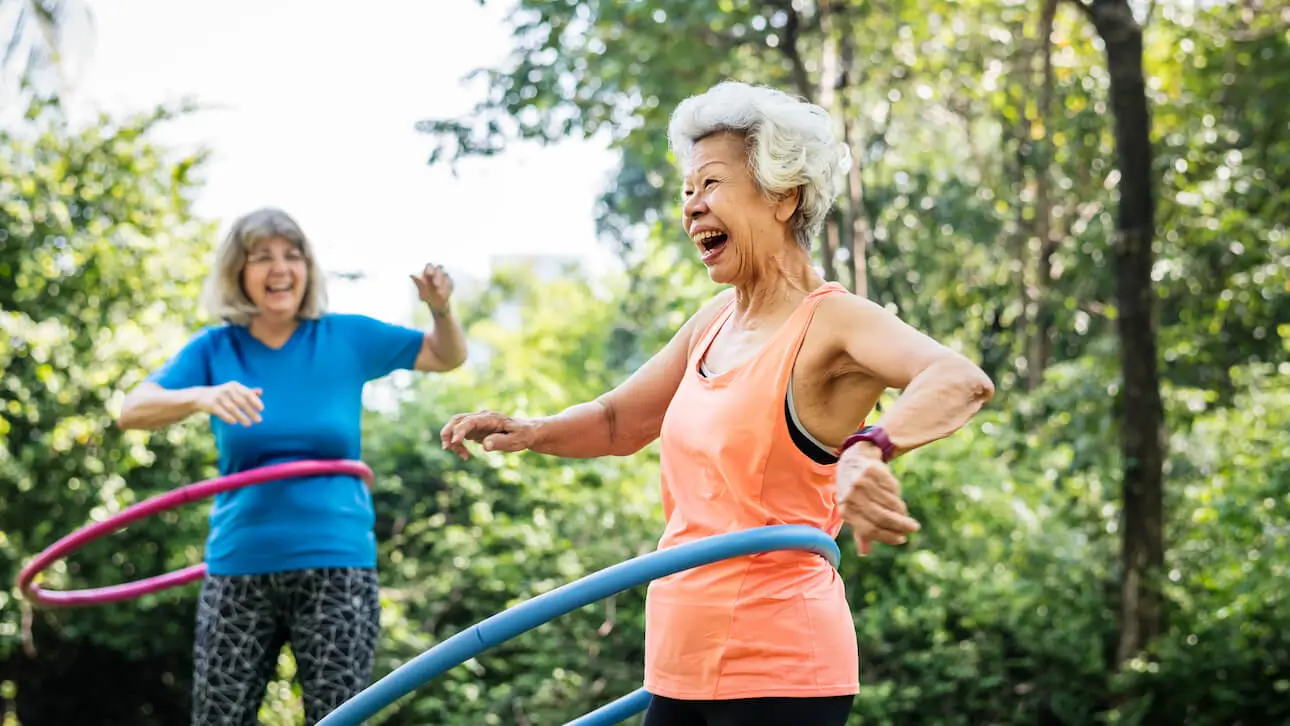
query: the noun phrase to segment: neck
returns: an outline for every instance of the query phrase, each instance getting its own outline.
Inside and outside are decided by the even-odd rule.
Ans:
[[[287,341],[298,325],[298,320],[294,316],[290,317],[266,316],[262,314],[254,317],[248,327],[248,332],[255,338],[271,347],[279,347]]]
[[[740,318],[747,320],[767,316],[772,316],[784,306],[796,306],[807,295],[825,283],[824,279],[817,273],[812,265],[809,253],[793,241],[788,241],[783,250],[760,267],[747,282],[736,284],[736,312]]]

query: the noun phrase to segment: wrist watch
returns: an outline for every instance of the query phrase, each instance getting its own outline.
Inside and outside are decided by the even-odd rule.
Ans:
[[[879,426],[866,426],[847,438],[842,445],[839,455],[855,444],[861,442],[867,442],[876,446],[881,451],[883,463],[888,462],[895,456],[895,448],[886,431]]]

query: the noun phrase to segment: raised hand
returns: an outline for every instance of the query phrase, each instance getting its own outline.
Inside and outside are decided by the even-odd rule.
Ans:
[[[260,397],[263,392],[261,388],[249,388],[233,380],[226,383],[201,389],[197,399],[197,408],[203,412],[214,415],[230,424],[248,426],[263,421],[259,413],[265,409]]]
[[[433,313],[442,315],[447,313],[449,309],[449,300],[453,291],[453,282],[451,278],[441,265],[427,264],[419,275],[414,274],[410,276],[417,288],[420,300],[428,305]]]
[[[497,451],[514,452],[531,448],[536,438],[536,425],[531,421],[513,418],[493,411],[482,411],[474,413],[454,415],[441,430],[441,443],[445,449],[455,452],[463,459],[469,458],[469,453],[463,442],[470,441],[481,442],[484,451]]]

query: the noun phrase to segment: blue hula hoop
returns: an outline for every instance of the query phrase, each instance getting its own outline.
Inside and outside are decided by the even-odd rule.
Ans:
[[[437,676],[483,652],[573,610],[656,579],[693,568],[736,557],[780,550],[806,551],[822,556],[836,569],[841,554],[835,541],[820,529],[803,525],[774,525],[714,536],[646,554],[614,565],[498,613],[450,637],[361,691],[322,719],[317,726],[355,726]],[[575,720],[569,726],[610,726],[646,710],[652,696],[642,688]]]

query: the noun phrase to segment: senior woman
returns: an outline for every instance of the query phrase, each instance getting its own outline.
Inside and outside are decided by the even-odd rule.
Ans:
[[[198,331],[175,356],[127,395],[118,423],[128,429],[160,429],[197,413],[209,415],[219,453],[219,472],[226,475],[295,459],[359,459],[361,395],[365,383],[396,370],[449,371],[466,360],[465,337],[449,306],[453,282],[439,266],[429,265],[412,279],[434,319],[429,333],[357,315],[326,313],[325,281],[312,247],[299,225],[281,209],[260,209],[237,219],[219,248],[204,299],[213,314],[226,322]],[[244,726],[258,723],[257,712],[283,643],[289,642],[296,660],[307,723],[313,724],[363,688],[369,679],[380,625],[372,499],[365,485],[353,476],[333,475],[291,479],[219,494],[212,506],[206,552],[208,571],[200,595],[196,623],[192,725]]]
[[[620,386],[596,399],[545,418],[519,419],[488,411],[454,416],[441,431],[442,445],[466,457],[465,440],[492,451],[528,450],[564,457],[627,456],[660,437],[662,498],[666,523],[659,548],[734,531],[776,524],[811,525],[836,536],[847,522],[863,554],[871,541],[899,545],[920,525],[909,516],[887,461],[957,431],[994,395],[991,380],[969,360],[913,329],[885,309],[820,278],[808,252],[836,196],[848,155],[835,141],[826,111],[771,89],[725,82],[680,104],[670,121],[670,144],[684,166],[683,225],[712,281],[728,286],[685,323],[666,346]],[[858,688],[857,640],[842,581],[822,558],[800,552],[776,552],[699,567],[652,582],[647,597],[645,688],[654,696],[644,722],[650,726],[801,724],[845,724]],[[904,391],[877,426],[860,426],[888,387]]]

